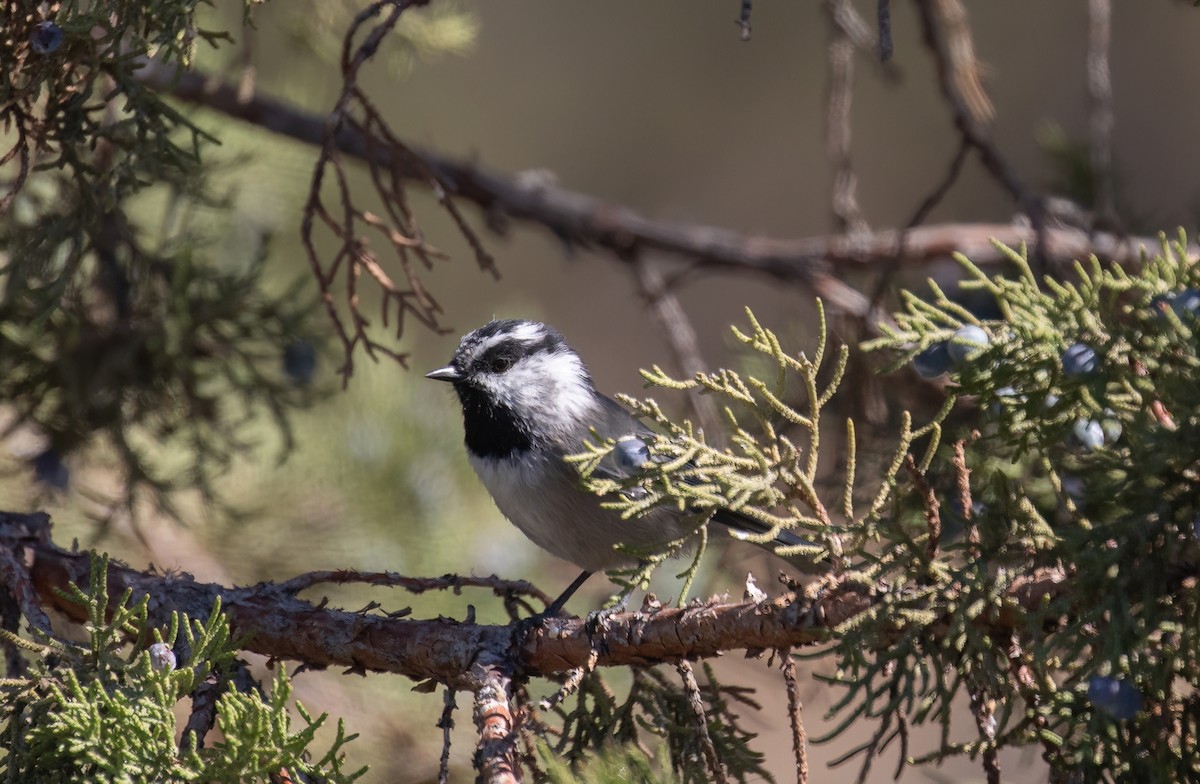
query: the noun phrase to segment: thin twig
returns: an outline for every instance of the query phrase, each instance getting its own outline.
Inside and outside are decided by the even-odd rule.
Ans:
[[[320,291],[321,299],[343,349],[343,363],[339,370],[346,384],[353,370],[356,350],[360,349],[373,361],[384,355],[404,365],[407,359],[373,334],[371,320],[365,316],[359,287],[364,271],[382,294],[379,300],[381,321],[400,338],[408,316],[433,332],[445,332],[437,320],[442,308],[422,284],[413,261],[417,260],[427,269],[445,255],[427,243],[407,203],[405,179],[418,178],[430,188],[474,250],[480,266],[496,275],[495,263],[447,195],[435,172],[409,150],[390,130],[381,113],[358,85],[359,74],[407,9],[427,0],[378,0],[357,15],[342,39],[342,92],[318,131],[320,150],[303,212],[300,236]],[[372,184],[385,215],[381,216],[358,207],[354,200],[338,141],[343,133],[353,133],[360,142]],[[384,269],[370,240],[378,234],[390,247],[406,283],[398,286]],[[321,230],[333,235],[340,245],[328,256],[318,247]],[[330,210],[323,194],[327,173],[333,176],[337,204]],[[332,287],[340,278],[345,292],[334,295]],[[239,105],[246,104],[238,94]]]
[[[677,663],[676,668],[682,679],[688,699],[688,704],[692,712],[693,725],[710,773],[717,784],[727,784],[728,780],[724,767],[718,757],[708,730],[707,720],[702,697],[691,663],[685,659]]]
[[[994,115],[994,109],[981,84],[970,29],[961,0],[916,0],[925,45],[933,55],[942,92],[951,110],[956,127],[964,140],[977,151],[985,168],[1009,194],[1028,218],[1035,238],[1029,250],[1039,267],[1046,268],[1051,258],[1045,248],[1046,225],[1044,200],[1024,183],[991,139],[988,127]]]
[[[855,46],[845,26],[837,22],[838,16],[845,16],[844,8],[849,6],[849,0],[828,0],[826,7],[829,14],[831,39],[828,48],[827,115],[826,120],[827,154],[834,172],[831,197],[832,212],[837,231],[860,233],[869,229],[856,200],[856,179],[851,162],[851,114],[853,91]]]
[[[792,732],[792,745],[796,764],[797,784],[807,784],[809,776],[806,734],[802,717],[803,706],[800,697],[796,665],[789,648],[780,652],[789,708],[789,716]]]
[[[969,29],[965,21],[965,11],[958,0],[916,0],[925,43],[934,57],[942,91],[951,109],[957,128],[970,145],[978,151],[986,168],[1024,209],[1030,210],[1037,206],[1037,200],[996,148],[989,136],[987,125],[993,115],[993,110],[978,78],[979,65],[974,58]]]
[[[884,296],[889,290],[893,274],[897,271],[908,250],[909,239],[914,229],[922,224],[949,192],[960,176],[968,154],[972,148],[966,137],[961,135],[959,146],[942,180],[935,188],[921,203],[900,233],[893,262],[884,266],[871,300],[877,305],[881,304]]]
[[[1111,0],[1088,0],[1087,79],[1089,125],[1089,157],[1095,185],[1095,202],[1093,207],[1099,220],[1108,228],[1115,227],[1117,220],[1113,163],[1113,134],[1115,119],[1109,60],[1112,28],[1111,23]]]
[[[444,709],[436,726],[443,731],[443,747],[440,759],[438,780],[439,784],[449,784],[449,763],[451,743],[451,733],[454,727],[453,712],[456,708],[455,691],[447,686],[444,691]]]
[[[40,606],[36,589],[22,560],[13,550],[6,547],[0,547],[0,585],[7,589],[6,593],[12,598],[20,612],[32,626],[47,635],[53,634],[50,619]],[[19,631],[14,627],[13,632]]]
[[[692,378],[709,370],[704,361],[696,333],[687,314],[654,262],[641,256],[633,264],[635,276],[642,295],[646,298],[650,311],[673,355],[677,371],[683,378]],[[699,387],[688,392],[688,401],[696,420],[711,439],[722,431],[720,416],[714,398]]]
[[[894,63],[886,61],[891,56],[889,51],[885,59],[881,47],[884,42],[881,29],[879,33],[871,27],[850,2],[842,2],[831,0],[826,0],[826,7],[833,21],[849,39],[857,49],[871,56],[871,61],[879,66],[885,78],[892,81],[897,80],[900,74]],[[887,42],[890,47],[890,29]]]
[[[890,61],[893,55],[893,42],[891,28],[890,5],[889,0],[877,0],[877,16],[879,47],[879,54],[881,62],[886,63]]]
[[[977,524],[974,519],[973,501],[970,480],[971,469],[967,465],[965,448],[967,439],[959,439],[953,443],[954,454],[953,458],[959,502],[962,516],[967,526],[968,555],[973,559],[978,559],[980,555],[979,545],[981,540]]]
[[[743,41],[749,41],[751,37],[751,26],[752,0],[741,0],[739,17],[736,21],[739,26],[741,39]]]
[[[502,579],[497,576],[466,576],[449,574],[438,577],[411,577],[392,572],[363,572],[356,570],[345,569],[341,570],[318,570],[298,575],[277,585],[280,590],[293,595],[322,583],[344,584],[349,583],[364,583],[376,586],[399,587],[416,594],[437,590],[452,590],[458,594],[465,587],[490,589],[497,597],[524,595],[531,597],[547,606],[551,603],[550,597],[527,581]]]
[[[910,477],[923,504],[928,533],[928,541],[926,547],[927,556],[932,562],[938,555],[942,530],[940,510],[940,505],[935,492],[918,466],[912,453],[907,453],[904,459],[904,466]]]

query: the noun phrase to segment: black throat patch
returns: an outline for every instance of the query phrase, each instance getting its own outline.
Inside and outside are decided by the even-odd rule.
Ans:
[[[479,457],[503,458],[529,449],[533,442],[529,432],[512,410],[491,400],[486,393],[468,384],[460,383],[454,385],[462,406],[464,419],[465,442],[469,451]]]

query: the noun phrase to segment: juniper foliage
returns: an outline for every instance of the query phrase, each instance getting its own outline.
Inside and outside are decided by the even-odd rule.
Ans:
[[[180,745],[175,711],[207,678],[228,679],[235,655],[229,627],[218,602],[205,622],[173,613],[166,629],[153,627],[148,621],[149,595],[131,606],[129,593],[111,605],[106,587],[107,558],[94,557],[89,590],[72,585],[67,598],[87,608],[86,642],[75,643],[35,631],[32,640],[0,629],[5,639],[25,652],[30,667],[25,674],[0,680],[0,726],[5,748],[0,773],[3,781],[127,783],[132,782],[269,782],[284,774],[328,782],[352,782],[366,771],[347,769],[344,746],[356,736],[347,735],[340,720],[327,751],[314,751],[315,733],[327,722],[324,714],[315,718],[291,698],[291,684],[285,669],[279,667],[268,695],[227,689],[216,701],[215,723],[222,739],[210,746],[198,746],[192,735]],[[175,667],[152,663],[150,642],[172,641],[182,660]],[[301,724],[294,728],[293,708]]]
[[[822,743],[866,722],[876,731],[848,756],[861,758],[860,778],[889,747],[899,747],[900,768],[966,756],[993,767],[1002,748],[1037,748],[1056,780],[1131,782],[1184,780],[1200,776],[1200,760],[1191,741],[1200,729],[1200,574],[1200,387],[1200,271],[1182,234],[1131,271],[1092,259],[1075,264],[1072,276],[1038,278],[1023,250],[1003,249],[1013,269],[991,277],[963,257],[964,289],[984,291],[996,300],[1001,318],[983,322],[931,282],[931,296],[903,293],[904,310],[865,349],[895,354],[889,370],[899,372],[933,345],[964,341],[949,353],[947,403],[932,422],[916,429],[905,417],[896,451],[871,502],[856,510],[853,424],[841,499],[823,498],[815,482],[822,409],[833,393],[839,374],[822,387],[817,372],[825,357],[823,328],[814,358],[784,353],[776,336],[753,319],[738,340],[770,359],[777,372],[771,382],[725,370],[680,382],[656,368],[645,375],[652,384],[677,390],[701,387],[724,398],[734,434],[730,448],[715,449],[687,423],[676,424],[651,400],[631,402],[667,433],[650,447],[657,458],[642,475],[624,481],[586,480],[627,516],[664,502],[686,509],[738,508],[776,529],[802,530],[813,544],[779,551],[830,559],[838,579],[871,590],[873,606],[831,631],[828,644],[803,656],[831,660],[835,674],[823,678],[840,693],[831,712],[836,722]],[[940,727],[940,740],[930,749],[909,748],[909,728],[916,724]],[[613,445],[599,442],[578,458],[585,476]],[[949,408],[973,410],[966,427],[943,433]],[[797,384],[807,407],[785,404],[787,383]],[[1043,600],[1023,604],[1019,596],[1033,585]],[[650,566],[629,580],[644,585]]]

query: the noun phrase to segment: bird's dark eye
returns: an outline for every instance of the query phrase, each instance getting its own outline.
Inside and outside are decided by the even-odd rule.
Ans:
[[[515,362],[515,358],[510,355],[501,354],[488,359],[487,368],[489,372],[496,374],[504,373],[512,367]]]

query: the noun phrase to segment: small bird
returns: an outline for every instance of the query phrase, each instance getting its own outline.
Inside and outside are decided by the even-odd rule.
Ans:
[[[538,546],[585,570],[547,612],[553,615],[592,572],[630,566],[637,559],[616,547],[621,544],[652,551],[693,532],[696,520],[672,508],[657,508],[642,516],[623,520],[617,511],[601,508],[601,499],[582,487],[577,469],[563,458],[583,452],[585,442],[596,438],[616,440],[616,446],[596,471],[619,479],[634,476],[651,458],[645,441],[653,438],[653,431],[596,388],[584,363],[556,329],[540,322],[512,319],[493,321],[465,335],[448,365],[426,374],[427,378],[452,383],[461,403],[469,461],[504,516]],[[719,510],[711,520],[740,532],[762,533],[769,530],[763,523],[729,510]],[[771,544],[799,544],[805,541],[785,530]]]

